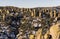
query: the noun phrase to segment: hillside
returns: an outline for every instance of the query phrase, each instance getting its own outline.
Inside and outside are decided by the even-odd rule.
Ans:
[[[2,36],[2,38],[1,38],[2,39],[2,38],[7,38],[7,39],[60,39],[59,37],[60,37],[60,31],[59,28],[60,28],[60,6],[57,6],[57,7],[36,7],[36,8],[19,8],[19,7],[14,7],[14,6],[2,6],[0,7],[0,34],[2,35],[0,37]],[[6,36],[6,37],[3,37],[3,36]],[[4,33],[6,33],[4,34]],[[7,35],[9,35],[7,36]],[[52,34],[53,33],[53,34]]]

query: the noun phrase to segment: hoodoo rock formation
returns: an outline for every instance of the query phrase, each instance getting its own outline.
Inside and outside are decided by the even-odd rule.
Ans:
[[[7,6],[5,7],[0,7],[0,39],[60,39],[60,7],[59,6],[55,7],[44,7],[30,8],[20,8],[11,6]]]

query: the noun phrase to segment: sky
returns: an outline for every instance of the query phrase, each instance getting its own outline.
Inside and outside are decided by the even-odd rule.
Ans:
[[[60,6],[60,0],[0,0],[0,6],[13,6],[23,8],[27,8],[40,7],[51,7],[56,6]]]

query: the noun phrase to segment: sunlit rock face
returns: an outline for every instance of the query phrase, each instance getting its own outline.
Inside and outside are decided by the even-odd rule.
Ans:
[[[44,38],[41,37],[43,36],[41,32],[42,32],[41,29],[38,30],[36,34],[37,34],[36,37],[38,39],[56,39],[60,39],[60,38],[59,38],[60,34],[59,24],[60,26],[59,22],[58,24],[52,25],[49,30],[45,33]]]
[[[59,39],[59,26],[60,24],[55,24],[57,25],[53,25],[50,29],[50,34],[52,37],[52,39]]]
[[[0,39],[60,39],[60,7],[42,7],[38,8],[40,7],[34,8],[20,8],[11,6],[8,6],[4,7],[0,7],[0,36],[1,34]]]

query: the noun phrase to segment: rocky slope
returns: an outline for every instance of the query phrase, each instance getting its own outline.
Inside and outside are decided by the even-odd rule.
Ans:
[[[2,38],[6,38],[6,39],[9,39],[10,38],[10,39],[15,39],[16,38],[16,39],[60,39],[60,29],[59,28],[60,28],[60,7],[58,6],[57,7],[36,7],[36,8],[18,8],[18,7],[13,7],[13,6],[6,6],[4,7],[2,6],[0,7],[0,26],[2,27],[0,28],[0,34],[2,35],[0,37],[2,36]],[[3,37],[4,35],[6,35],[6,37]],[[5,34],[2,34],[5,33]],[[1,32],[2,32],[2,33]],[[7,36],[8,35],[8,36]]]

